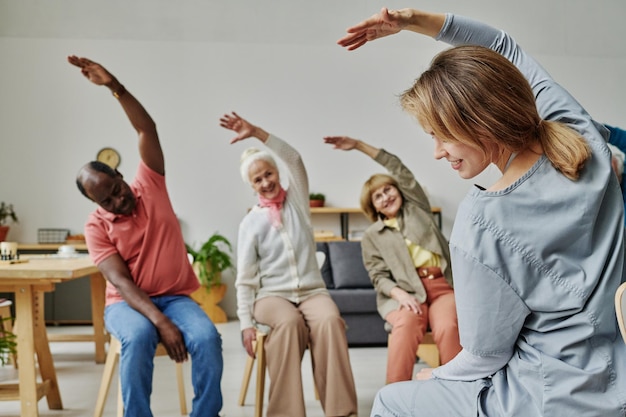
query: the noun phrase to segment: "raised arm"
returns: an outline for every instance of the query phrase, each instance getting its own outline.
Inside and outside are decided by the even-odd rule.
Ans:
[[[435,38],[443,26],[445,19],[445,14],[432,13],[411,9],[389,10],[383,6],[380,12],[347,29],[347,35],[337,41],[338,44],[350,50],[355,50],[368,42],[400,32],[402,30],[407,30]]]
[[[129,120],[137,132],[139,141],[138,145],[141,159],[148,167],[159,174],[164,175],[164,157],[160,144],[155,123],[140,102],[110,73],[101,65],[83,57],[79,57],[72,55],[67,58],[69,63],[80,68],[83,75],[94,84],[106,86],[119,101]]]
[[[426,195],[423,189],[410,170],[403,164],[399,158],[387,152],[383,149],[377,148],[361,140],[345,136],[325,136],[323,142],[333,145],[333,149],[348,150],[359,150],[386,168],[388,172],[396,178],[405,198],[409,199],[422,206],[426,210],[430,210],[430,204]]]
[[[308,181],[308,176],[300,154],[295,148],[283,140],[273,135],[271,135],[263,129],[249,122],[234,112],[230,114],[225,114],[220,119],[220,126],[236,132],[237,136],[232,139],[231,144],[252,137],[259,139],[270,149],[284,162],[288,169],[287,176],[289,180],[289,186],[291,196],[297,194],[299,205],[304,206],[308,209],[308,196],[309,192]]]

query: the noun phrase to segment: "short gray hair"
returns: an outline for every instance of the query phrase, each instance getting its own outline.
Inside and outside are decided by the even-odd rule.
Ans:
[[[250,184],[249,173],[249,169],[252,164],[256,161],[261,160],[265,161],[273,166],[278,171],[277,165],[274,159],[269,152],[257,149],[258,148],[247,148],[242,154],[240,160],[240,171],[242,178],[245,183]]]

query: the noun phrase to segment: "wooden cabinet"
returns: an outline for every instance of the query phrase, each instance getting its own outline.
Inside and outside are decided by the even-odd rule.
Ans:
[[[311,207],[311,213],[312,217],[317,214],[334,214],[339,215],[340,226],[341,234],[340,238],[344,240],[348,240],[350,231],[349,226],[349,219],[351,214],[359,214],[363,215],[361,208],[321,207]],[[432,207],[431,210],[433,214],[437,219],[439,228],[441,229],[442,225],[441,207]],[[337,240],[336,238],[328,237],[329,238],[320,237],[315,240]]]

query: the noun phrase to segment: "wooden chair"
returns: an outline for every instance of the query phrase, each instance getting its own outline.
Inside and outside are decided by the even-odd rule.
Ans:
[[[434,340],[431,332],[427,332],[424,337],[418,348],[416,355],[421,359],[425,361],[431,368],[435,368],[441,365],[439,352],[436,344]]]
[[[253,347],[257,362],[256,388],[255,397],[255,406],[254,417],[262,417],[263,413],[264,393],[266,369],[266,362],[264,348],[264,344],[268,333],[264,331],[257,329],[256,340],[253,344]],[[245,400],[255,360],[255,359],[247,355],[247,359],[244,371],[244,376],[242,382],[238,404],[242,407],[245,403]],[[315,394],[316,400],[319,400],[319,394],[314,382]]]
[[[95,408],[94,417],[102,417],[105,404],[115,368],[116,368],[121,350],[121,343],[115,337],[111,336],[107,357]],[[182,363],[175,363],[177,376],[179,399],[180,409],[181,415],[187,415],[186,399],[183,376]],[[123,417],[124,413],[121,391],[121,385],[118,381],[117,417]],[[167,352],[164,346],[160,342],[154,356],[167,356]]]
[[[13,318],[11,310],[12,301],[8,299],[0,298],[0,331],[11,333],[13,332]],[[18,368],[16,354],[11,354],[7,363],[12,363],[17,370],[17,366]]]
[[[256,340],[253,344],[253,347],[257,362],[256,388],[255,399],[255,408],[254,417],[262,417],[264,396],[265,376],[266,364],[264,350],[264,344],[267,334],[257,329]],[[238,404],[242,407],[244,404],[255,360],[256,359],[249,356],[248,355],[244,371],[244,376],[242,382]]]
[[[617,319],[620,331],[623,339],[626,344],[626,316],[625,318],[626,310],[626,282],[620,285],[617,290],[615,296],[615,306]]]
[[[436,344],[430,331],[428,331],[424,336],[423,340],[419,345],[416,353],[416,357],[418,357],[428,364],[430,368],[435,368],[441,365],[439,352]],[[385,322],[385,330],[389,333],[388,340],[390,339],[392,335],[391,331],[393,326],[387,322]]]

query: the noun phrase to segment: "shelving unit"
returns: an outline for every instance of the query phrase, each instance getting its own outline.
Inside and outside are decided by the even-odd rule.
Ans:
[[[348,241],[349,229],[349,218],[350,214],[362,214],[362,210],[358,208],[323,207],[311,207],[311,215],[320,214],[338,214],[340,218],[341,238]],[[432,207],[431,211],[437,218],[438,227],[442,229],[442,215],[440,207]]]

